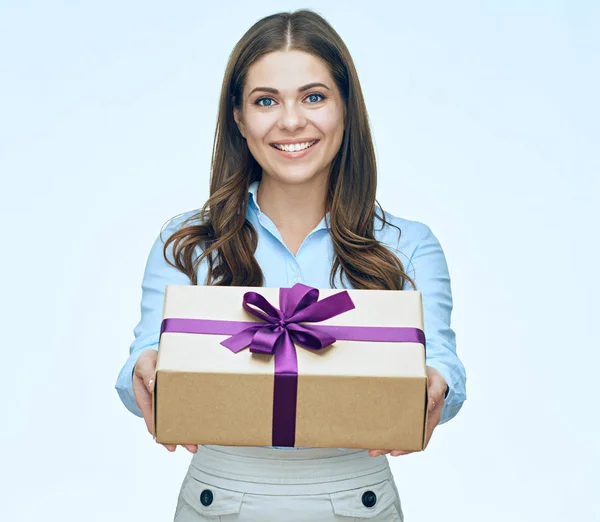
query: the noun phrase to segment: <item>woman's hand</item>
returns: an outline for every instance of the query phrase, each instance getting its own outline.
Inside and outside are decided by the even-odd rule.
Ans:
[[[133,389],[136,402],[142,413],[148,430],[150,434],[154,435],[154,424],[152,412],[152,391],[154,386],[155,372],[158,353],[155,349],[148,349],[143,352],[136,363],[133,376]],[[182,446],[192,453],[196,453],[198,446],[193,444]],[[176,449],[177,445],[161,444],[167,449],[173,453]]]
[[[428,394],[429,398],[428,411],[427,432],[425,442],[425,449],[431,438],[434,429],[439,423],[444,403],[444,398],[447,388],[447,384],[439,372],[434,368],[427,366],[426,369],[428,380]],[[398,456],[413,453],[413,451],[393,450],[369,450],[369,456],[374,457],[387,454],[391,454],[391,456]]]

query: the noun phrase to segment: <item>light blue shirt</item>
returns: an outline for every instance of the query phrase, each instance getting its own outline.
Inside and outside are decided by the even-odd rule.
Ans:
[[[378,218],[375,224],[375,237],[400,258],[407,273],[414,281],[422,294],[426,343],[426,364],[438,370],[449,386],[440,422],[445,423],[457,414],[466,398],[466,372],[457,355],[455,334],[450,325],[452,306],[451,283],[445,256],[439,242],[426,224],[397,217],[385,212],[386,219],[402,231],[388,225],[384,227]],[[299,282],[318,288],[330,288],[329,278],[334,252],[332,241],[327,226],[327,215],[306,238],[294,256],[285,244],[280,233],[270,218],[261,211],[257,203],[258,182],[253,182],[249,189],[249,202],[246,216],[257,232],[258,242],[255,257],[263,272],[265,287],[290,287]],[[158,348],[166,284],[191,284],[189,278],[177,269],[167,264],[163,257],[164,240],[180,227],[184,220],[198,211],[192,210],[170,220],[152,246],[146,265],[142,283],[141,318],[134,330],[135,339],[130,348],[130,355],[117,378],[116,389],[123,403],[135,415],[143,417],[134,397],[132,385],[133,370],[141,351]],[[199,267],[198,282],[207,281],[207,263],[204,259]],[[335,288],[352,288],[347,282],[341,281],[339,274],[335,281]],[[167,253],[172,261],[172,249]],[[407,289],[412,290],[408,282]]]

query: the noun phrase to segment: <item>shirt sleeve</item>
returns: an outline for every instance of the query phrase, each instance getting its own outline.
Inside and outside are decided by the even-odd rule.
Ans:
[[[142,290],[141,305],[141,317],[134,329],[134,339],[129,350],[130,355],[119,373],[115,387],[121,400],[130,412],[141,418],[143,414],[136,403],[133,391],[133,373],[136,362],[143,351],[147,349],[158,350],[160,329],[162,318],[165,290],[167,284],[189,285],[191,282],[188,276],[166,262],[163,255],[163,248],[166,240],[180,225],[186,215],[181,218],[175,218],[169,222],[156,239],[150,251],[145,268],[141,286]],[[172,243],[167,253],[169,260],[173,261]]]
[[[412,270],[408,272],[413,278],[417,287],[416,290],[422,292],[426,346],[426,365],[437,369],[446,381],[448,388],[440,423],[444,423],[456,416],[466,399],[466,370],[457,355],[455,333],[451,327],[451,314],[453,306],[450,275],[444,253],[438,240],[429,227],[421,223],[423,234],[411,258],[410,263]]]

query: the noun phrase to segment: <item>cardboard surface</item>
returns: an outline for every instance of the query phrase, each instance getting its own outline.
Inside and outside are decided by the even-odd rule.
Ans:
[[[300,447],[341,447],[350,448],[422,450],[426,420],[427,388],[424,347],[418,343],[395,343],[348,341],[338,341],[333,345],[318,351],[297,346],[298,368],[298,392],[295,446]],[[229,336],[167,332],[162,335],[159,348],[154,399],[156,435],[157,442],[179,444],[183,443],[252,446],[272,446],[274,356],[250,353],[247,348],[236,354],[218,343]],[[243,294],[248,291],[258,292],[279,308],[279,288],[220,287],[185,285],[167,285],[162,318],[193,318],[256,322],[256,318],[241,308]],[[357,308],[325,321],[313,324],[349,326],[403,326],[423,329],[422,297],[418,291],[347,290]],[[341,290],[321,289],[320,300]]]

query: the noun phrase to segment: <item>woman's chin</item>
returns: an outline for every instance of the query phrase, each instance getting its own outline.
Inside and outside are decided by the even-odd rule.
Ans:
[[[312,170],[308,171],[305,169],[296,169],[290,168],[283,172],[279,172],[275,171],[271,174],[267,173],[263,168],[263,181],[267,180],[288,185],[320,184],[321,183],[326,182],[327,176],[327,171],[323,170],[319,173]]]

